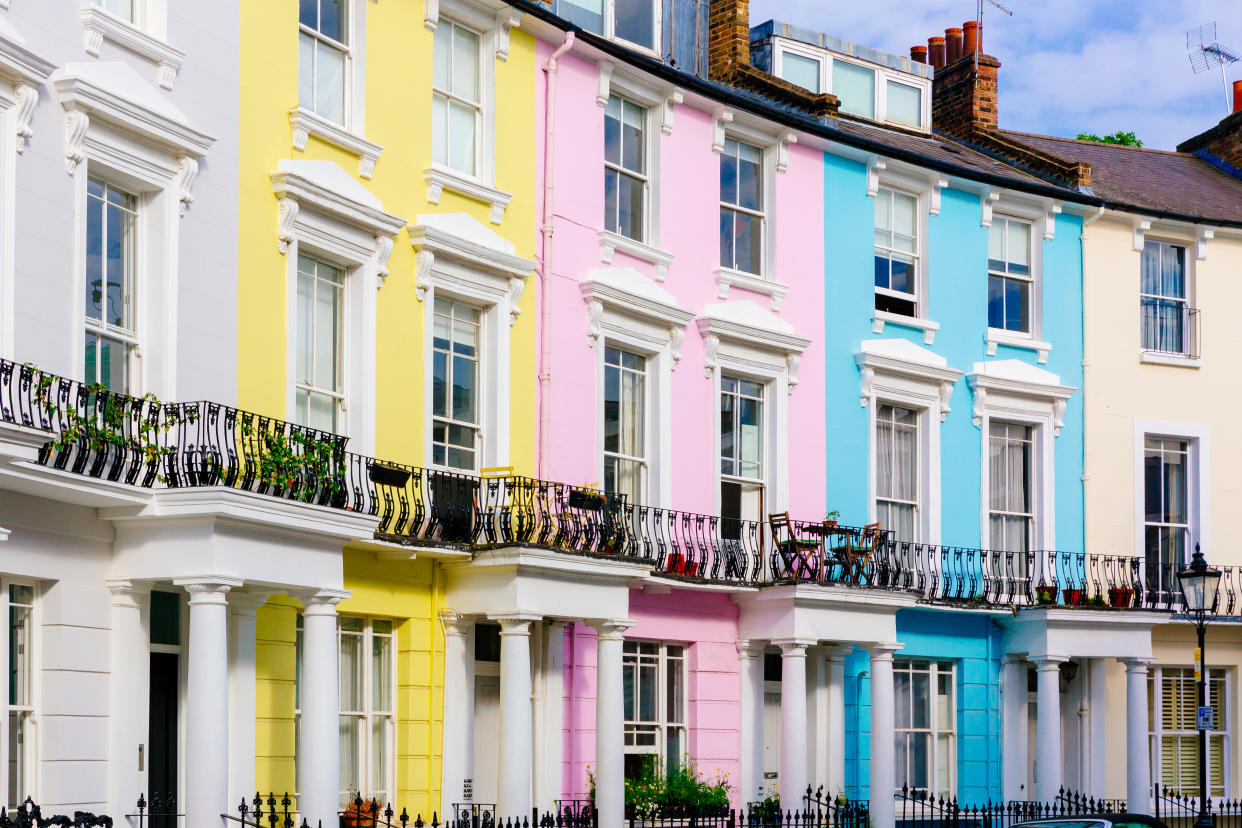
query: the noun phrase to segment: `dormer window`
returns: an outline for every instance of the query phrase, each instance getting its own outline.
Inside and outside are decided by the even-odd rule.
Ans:
[[[557,0],[556,7],[557,14],[584,29],[650,52],[659,52],[660,4],[657,0]]]

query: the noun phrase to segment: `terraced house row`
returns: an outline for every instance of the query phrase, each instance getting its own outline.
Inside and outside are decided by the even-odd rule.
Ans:
[[[603,826],[622,824],[624,780],[686,764],[727,777],[736,806],[772,797],[794,810],[809,785],[868,802],[876,826],[892,825],[898,790],[985,801],[1052,800],[1063,787],[1149,811],[1158,790],[1198,793],[1192,641],[1176,577],[1196,548],[1225,574],[1210,633],[1209,792],[1231,798],[1242,789],[1238,672],[1242,665],[1242,560],[1228,541],[1242,442],[1233,423],[1242,330],[1225,316],[1242,296],[1242,114],[1166,153],[1011,132],[999,126],[998,62],[973,21],[899,57],[777,21],[751,27],[746,0],[217,0],[0,0],[0,586],[9,605],[0,792],[9,807],[30,797],[50,812],[134,814],[136,800],[175,801],[187,828],[210,828],[256,791],[288,792],[298,816],[328,826],[355,795],[431,817],[481,805],[504,818],[593,799]]]

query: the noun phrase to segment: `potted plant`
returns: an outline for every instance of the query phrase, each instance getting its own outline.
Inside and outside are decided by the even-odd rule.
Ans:
[[[679,552],[672,552],[669,557],[668,572],[673,574],[692,576],[696,575],[698,570],[698,562],[687,560],[685,556]]]
[[[1120,587],[1116,588],[1110,588],[1108,591],[1110,607],[1118,608],[1125,608],[1131,606],[1134,594],[1134,590],[1129,587]]]
[[[1084,598],[1084,590],[1077,588],[1064,588],[1062,591],[1063,602],[1068,606],[1079,606],[1085,603]]]
[[[839,510],[832,510],[827,513],[825,517],[825,525],[829,527],[837,527],[840,514]]]
[[[1107,603],[1103,595],[1099,594],[1095,594],[1089,600],[1089,606],[1099,608],[1106,607]]]
[[[1057,599],[1057,592],[1055,587],[1042,585],[1035,588],[1035,595],[1037,603],[1041,605],[1047,605],[1054,604]]]
[[[376,823],[376,818],[380,810],[378,801],[374,799],[368,802],[364,801],[360,796],[356,796],[350,803],[349,807],[341,813],[340,821],[343,828],[373,828]]]

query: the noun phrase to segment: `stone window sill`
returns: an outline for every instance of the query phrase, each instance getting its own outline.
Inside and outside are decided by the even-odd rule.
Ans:
[[[779,312],[789,289],[788,285],[767,279],[762,276],[724,267],[719,267],[714,272],[718,298],[727,300],[730,287],[734,287],[769,296],[771,301],[771,311]]]
[[[872,310],[873,333],[882,334],[886,324],[921,330],[924,337],[924,344],[930,345],[934,343],[935,336],[940,327],[939,323],[925,318],[911,317],[880,310]]]
[[[99,56],[105,39],[155,63],[158,68],[157,78],[160,87],[170,91],[184,60],[185,54],[139,28],[130,22],[97,6],[89,5],[80,10],[80,20],[83,31],[83,46],[86,53],[94,57]]]
[[[997,329],[989,328],[986,336],[987,350],[987,356],[995,356],[998,346],[1004,346],[1035,351],[1037,355],[1037,362],[1041,364],[1046,363],[1052,346],[1046,342],[1037,340],[1032,337]]]
[[[485,185],[454,170],[438,166],[432,166],[424,170],[424,176],[427,186],[427,201],[434,205],[439,205],[444,190],[490,205],[490,223],[500,225],[513,195]]]
[[[674,258],[672,254],[649,245],[606,230],[599,230],[598,237],[601,247],[601,261],[606,264],[612,263],[615,252],[619,251],[634,258],[653,264],[655,268],[655,280],[661,282],[665,280],[668,269]]]
[[[358,156],[360,160],[359,175],[365,179],[370,179],[383,148],[355,134],[344,127],[301,107],[291,109],[289,114],[293,135],[293,146],[296,150],[305,151],[308,139],[312,135],[329,144]]]

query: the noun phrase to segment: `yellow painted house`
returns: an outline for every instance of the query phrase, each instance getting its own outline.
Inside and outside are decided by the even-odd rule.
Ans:
[[[349,436],[349,450],[409,465],[472,471],[510,465],[520,474],[534,472],[536,346],[533,290],[522,289],[533,268],[535,233],[535,42],[499,2],[444,0],[436,3],[354,0],[265,0],[241,6],[239,317],[238,401],[242,409]],[[354,789],[429,816],[439,805],[443,672],[442,581],[437,560],[347,547],[341,551],[342,585],[350,594],[338,607],[343,796]],[[261,791],[295,792],[301,603],[284,595],[271,597],[258,613],[255,783]]]

